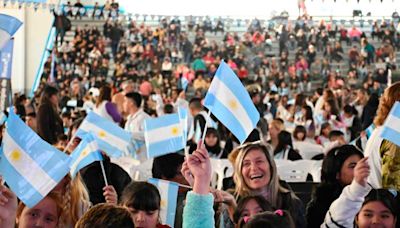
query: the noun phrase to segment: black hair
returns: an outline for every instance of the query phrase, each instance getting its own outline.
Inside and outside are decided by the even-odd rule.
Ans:
[[[164,107],[164,112],[165,114],[169,114],[174,113],[174,108],[172,104],[166,104]]]
[[[168,154],[154,158],[153,162],[152,171],[152,175],[154,178],[163,179],[171,179],[175,177],[175,176],[181,171],[177,169],[183,164],[184,160],[184,156],[180,154],[176,153],[170,153],[172,154]]]
[[[329,137],[327,137],[331,140],[333,137],[337,137],[344,136],[344,133],[341,131],[337,130],[333,130],[329,133]]]
[[[259,206],[260,206],[263,211],[270,211],[273,209],[271,205],[263,196],[259,195],[255,195],[251,196],[246,196],[240,199],[238,202],[237,206],[233,215],[233,220],[236,225],[240,220],[242,218],[242,214],[245,207],[250,200],[255,200]]]
[[[298,140],[303,141],[305,140],[307,135],[307,131],[305,127],[301,125],[297,125],[294,130],[293,133],[293,137]],[[301,138],[301,139],[296,136],[300,133],[303,133],[303,138]]]
[[[36,118],[36,116],[37,116],[35,112],[31,112],[27,114],[26,117],[29,117]]]
[[[278,144],[275,149],[274,151],[274,155],[282,151],[283,150],[285,150],[287,146],[291,146],[289,147],[293,148],[292,140],[291,135],[290,133],[284,130],[282,130],[278,135]]]
[[[251,218],[249,222],[239,227],[250,228],[256,228],[260,227],[267,228],[295,228],[295,225],[293,220],[292,217],[288,211],[284,210],[280,210],[281,214],[277,212],[271,212],[269,211],[261,213]]]
[[[124,206],[138,210],[147,211],[154,211],[160,209],[160,203],[161,199],[160,194],[158,190],[154,185],[147,182],[141,182],[143,181],[136,182],[134,181],[129,184],[124,189],[120,200],[120,204]]]
[[[128,93],[124,96],[130,99],[135,103],[136,107],[140,107],[142,102],[142,97],[139,93],[135,92],[130,92],[132,93]]]
[[[357,155],[361,158],[365,157],[364,156],[362,152],[356,147],[352,145],[344,145],[342,146],[336,147],[330,150],[327,154],[322,163],[321,176],[321,183],[332,184],[340,184],[338,179],[337,181],[337,175],[340,171],[344,163],[349,157],[353,155]]]
[[[395,191],[395,190],[379,189],[371,189],[371,190],[365,198],[361,208],[365,205],[370,202],[378,201],[382,203],[393,215],[396,218],[400,211],[399,210],[399,198],[395,198],[398,197],[399,192]],[[392,192],[390,191],[394,191],[395,192]]]
[[[203,106],[201,103],[201,99],[196,97],[194,98],[192,98],[189,102],[189,106],[193,107],[200,110],[204,107]]]

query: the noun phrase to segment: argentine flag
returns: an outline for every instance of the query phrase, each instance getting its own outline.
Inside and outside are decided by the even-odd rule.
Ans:
[[[162,180],[154,178],[149,178],[148,182],[154,185],[158,188],[161,198],[160,216],[162,223],[166,224],[171,227],[174,227],[175,217],[177,202],[178,190],[179,186],[177,183],[164,180]]]
[[[180,120],[179,114],[175,113],[176,114],[169,114],[156,118],[151,118],[145,119],[144,126],[144,134],[147,151],[148,158],[159,156],[170,153],[175,152],[184,148],[186,144],[184,135],[184,131],[183,126]]]
[[[70,168],[70,173],[72,177],[76,177],[75,176],[79,171],[79,170],[92,163],[96,161],[100,161],[104,159],[103,158],[100,151],[99,150],[95,137],[92,133],[88,133],[83,136],[82,140],[77,147],[72,153],[70,156],[71,157]]]
[[[132,148],[131,138],[132,138],[130,133],[124,130],[114,123],[98,115],[93,112],[90,112],[83,121],[78,130],[76,134],[77,137],[82,138],[85,134],[89,132],[93,133],[96,137],[99,149],[107,153],[111,157],[116,157],[129,156]]]
[[[382,131],[380,136],[385,139],[388,140],[393,143],[400,147],[400,103],[398,100],[393,106],[384,123]]]
[[[69,173],[69,156],[58,150],[43,140],[32,130],[14,113],[11,111],[7,122],[7,126],[2,143],[2,151],[0,151],[0,172],[11,189],[18,197],[22,201],[30,208],[34,207],[40,201]]]
[[[369,139],[369,138],[372,134],[373,130],[375,129],[375,125],[372,123],[369,127],[365,129],[367,139]]]
[[[5,14],[0,14],[0,51],[4,46],[12,37],[22,24],[23,23],[16,18]]]
[[[241,143],[243,143],[259,121],[260,115],[253,103],[248,93],[236,75],[224,61],[221,62],[219,66],[204,100],[204,106],[208,108],[219,120],[223,124],[232,132]]]
[[[178,109],[178,113],[181,125],[182,125],[183,132],[184,136],[184,140],[185,144],[186,144],[188,132],[188,110],[184,108],[179,107]]]

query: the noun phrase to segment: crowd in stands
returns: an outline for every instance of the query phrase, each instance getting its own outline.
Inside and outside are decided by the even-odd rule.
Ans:
[[[231,32],[225,28],[223,20],[197,22],[191,19],[185,24],[176,18],[163,18],[158,26],[151,26],[131,20],[122,22],[114,18],[98,14],[96,20],[105,20],[103,27],[73,25],[69,40],[62,33],[45,65],[40,86],[31,100],[22,94],[16,94],[13,99],[16,113],[47,142],[69,153],[77,147],[81,139],[73,136],[87,113],[91,111],[117,124],[134,135],[143,132],[144,119],[177,112],[178,108],[187,108],[191,115],[189,128],[201,133],[206,129],[205,141],[200,143],[196,137],[188,139],[189,154],[186,158],[181,151],[154,158],[152,169],[152,177],[180,183],[174,227],[322,227],[371,227],[376,224],[385,227],[400,227],[397,216],[400,212],[400,178],[391,178],[400,168],[398,161],[400,150],[396,145],[379,137],[379,132],[393,104],[400,99],[400,82],[393,83],[392,74],[398,64],[396,54],[400,47],[400,23],[393,21],[373,24],[369,33],[356,26],[346,27],[321,20],[317,25],[309,16],[287,23],[271,23],[266,28],[257,20],[252,21],[247,32]],[[100,164],[94,163],[81,170],[77,177],[66,176],[49,195],[33,208],[28,208],[4,185],[0,184],[0,227],[29,227],[40,224],[47,227],[169,227],[160,223],[161,193],[150,183],[133,180],[122,168],[107,159],[104,163],[109,182],[107,187],[102,179]],[[243,145],[212,115],[212,121],[206,121],[207,111],[202,102],[219,64],[223,60],[231,67],[246,87],[262,119]],[[279,178],[276,160],[322,160],[321,181],[314,190],[310,202],[305,202],[297,196],[290,184]],[[211,158],[229,159],[234,170],[233,177],[224,179],[223,190],[210,189],[212,175]],[[66,8],[65,15],[72,20],[85,16]],[[139,160],[146,160],[145,151],[137,151]],[[108,7],[118,12],[118,4],[113,1]],[[376,128],[371,136],[366,130],[372,124]],[[384,164],[391,165],[395,170],[383,169]],[[74,7],[84,7],[78,0]]]

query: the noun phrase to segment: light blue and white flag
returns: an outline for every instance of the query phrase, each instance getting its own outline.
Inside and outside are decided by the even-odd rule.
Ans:
[[[74,151],[72,153],[70,156],[71,157],[70,166],[70,173],[72,177],[76,177],[75,176],[79,171],[79,170],[92,163],[96,161],[100,161],[104,159],[98,147],[98,145],[96,141],[96,137],[92,133],[88,133],[83,136],[83,137],[81,141]]]
[[[177,113],[173,114],[169,114],[156,118],[151,118],[145,119],[144,126],[145,131],[144,134],[146,145],[148,158],[159,156],[166,154],[175,152],[184,148],[186,144],[184,140],[184,131],[178,114]]]
[[[161,222],[170,226],[170,227],[174,227],[175,217],[177,202],[178,190],[179,186],[177,183],[164,180],[162,180],[154,178],[149,178],[148,182],[154,185],[158,188],[161,197],[161,201],[160,214]]]
[[[22,24],[22,22],[16,18],[5,14],[0,14],[0,51],[6,43],[12,38],[15,33],[19,28]]]
[[[3,138],[2,147],[0,154],[0,172],[11,189],[25,205],[31,208],[43,199],[69,172],[69,156],[53,147],[42,139],[32,130],[14,113],[11,111],[7,123],[7,127]]]
[[[194,133],[193,138],[194,141],[197,145],[200,141],[202,136],[202,132],[201,127],[199,123],[200,122],[196,122],[196,129]]]
[[[183,132],[184,136],[184,140],[185,144],[186,144],[188,133],[188,110],[184,108],[179,107],[178,109],[178,113],[181,125],[182,125]]]
[[[132,150],[132,143],[131,141],[132,137],[130,133],[124,130],[114,123],[98,115],[93,112],[90,112],[83,121],[78,130],[76,134],[77,137],[82,138],[86,133],[90,132],[94,134],[98,143],[99,149],[103,151],[111,157],[116,157],[129,156],[131,155],[130,151]]]
[[[236,75],[228,65],[222,60],[219,66],[208,91],[204,101],[204,106],[208,108],[219,120],[223,124],[232,132],[241,143],[243,143],[256,126],[259,120],[260,115],[253,103],[248,93]]]
[[[382,131],[380,136],[385,139],[390,141],[400,147],[400,103],[398,100],[393,106],[384,123]]]
[[[181,77],[181,85],[183,90],[186,91],[187,88],[189,84],[188,78],[187,80],[185,77]]]
[[[369,127],[365,129],[367,139],[369,139],[369,138],[372,134],[373,130],[376,128],[374,124],[372,123]]]

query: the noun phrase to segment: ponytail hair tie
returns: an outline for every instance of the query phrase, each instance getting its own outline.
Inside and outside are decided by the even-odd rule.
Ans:
[[[284,212],[280,209],[279,209],[274,212],[276,215],[283,216],[284,214]]]
[[[243,219],[244,223],[248,223],[249,219],[250,221],[250,216],[244,216]]]

